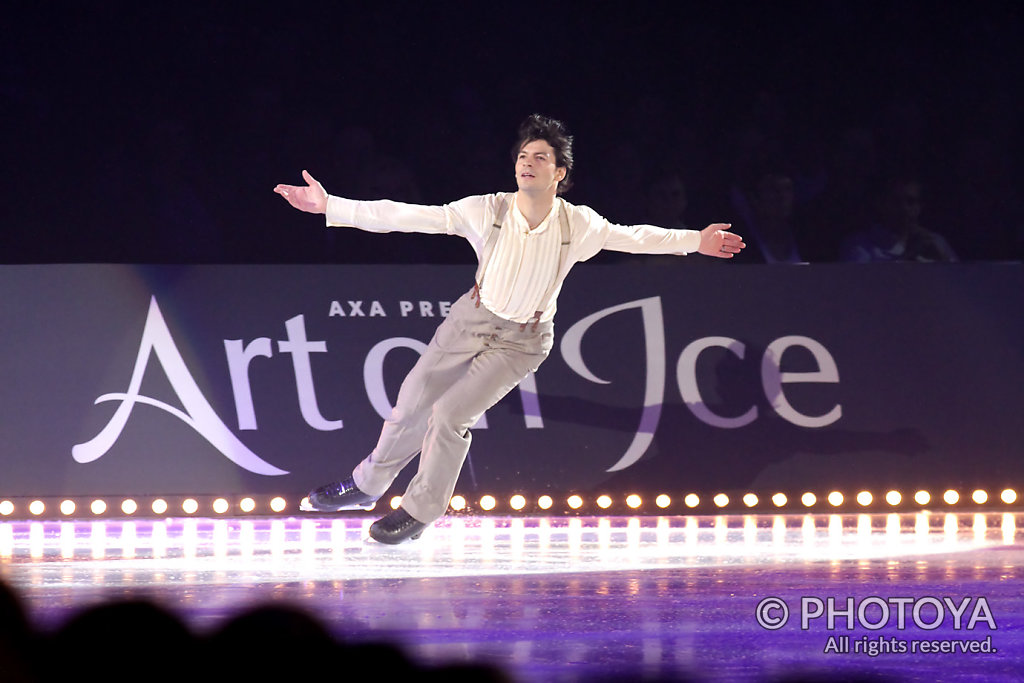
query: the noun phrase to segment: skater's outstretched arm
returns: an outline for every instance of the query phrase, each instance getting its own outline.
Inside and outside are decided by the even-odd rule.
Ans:
[[[469,197],[441,206],[430,206],[383,200],[354,200],[328,194],[324,187],[304,169],[301,174],[307,184],[303,186],[278,184],[273,191],[280,195],[293,207],[305,212],[325,215],[328,227],[353,227],[372,232],[415,232],[420,233],[458,235],[470,240],[476,249],[479,245],[483,226],[491,226],[484,219],[486,211],[500,199],[500,195],[477,196]]]

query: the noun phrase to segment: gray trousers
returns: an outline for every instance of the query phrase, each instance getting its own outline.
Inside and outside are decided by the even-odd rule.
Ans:
[[[498,317],[476,301],[471,290],[457,301],[436,331],[426,350],[402,383],[395,406],[385,422],[376,449],[354,469],[353,478],[360,490],[375,497],[383,495],[403,468],[419,453],[419,468],[402,497],[402,508],[419,522],[430,523],[445,514],[471,443],[470,429],[486,411],[540,366],[553,345],[553,322],[523,325]]]

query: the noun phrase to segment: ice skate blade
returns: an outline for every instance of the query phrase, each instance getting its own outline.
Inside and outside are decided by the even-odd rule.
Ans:
[[[308,498],[303,498],[299,506],[300,511],[307,512],[318,512],[323,513],[349,511],[367,511],[375,508],[376,503],[371,503],[345,506],[343,507],[319,508],[315,507],[309,502]]]

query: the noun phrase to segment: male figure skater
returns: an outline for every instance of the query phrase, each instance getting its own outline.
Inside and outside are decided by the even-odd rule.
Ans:
[[[470,427],[492,406],[541,364],[553,346],[553,319],[561,286],[571,267],[605,249],[634,253],[665,254],[699,253],[728,260],[745,247],[743,240],[724,224],[713,224],[700,231],[667,229],[646,225],[622,226],[611,223],[588,207],[573,205],[556,196],[569,188],[573,162],[572,139],[561,122],[534,113],[522,123],[514,152],[517,192],[472,196],[441,206],[419,206],[387,201],[354,201],[331,195],[305,170],[305,186],[278,185],[274,190],[298,210],[326,215],[327,226],[348,226],[374,232],[400,231],[460,235],[472,244],[479,262],[474,286],[452,306],[427,348],[403,382],[393,412],[385,422],[376,447],[345,480],[314,489],[307,498],[310,510],[365,509],[384,494],[402,469],[419,453],[419,468],[402,497],[401,506],[375,522],[368,531],[375,541],[393,545],[420,536],[424,528],[445,513],[471,442]]]

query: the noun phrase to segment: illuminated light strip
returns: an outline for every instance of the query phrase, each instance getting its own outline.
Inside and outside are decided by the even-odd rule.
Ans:
[[[532,537],[542,547],[567,542],[570,553],[581,553],[596,539],[600,551],[638,549],[655,539],[658,547],[724,544],[735,547],[738,540],[749,549],[769,543],[778,546],[800,544],[828,553],[852,540],[866,548],[913,542],[935,547],[939,544],[1014,545],[1020,512],[920,512],[913,516],[890,512],[846,514],[825,512],[796,515],[723,514],[677,518],[659,516],[655,526],[643,515],[615,518],[591,516],[573,517],[560,522],[544,517],[532,523],[519,518],[505,524],[488,517],[471,526],[461,517],[452,518],[447,532],[437,532],[450,539],[455,553],[463,553],[463,546],[477,542],[485,552],[493,550],[501,529],[510,529],[513,552],[522,553]],[[242,520],[236,533],[228,520],[215,519],[210,526],[193,517],[141,525],[141,535],[135,521],[37,521],[22,525],[0,522],[0,558],[29,554],[38,559],[57,549],[64,560],[84,557],[85,550],[94,561],[108,557],[135,558],[137,548],[152,548],[153,557],[164,557],[178,548],[190,559],[207,555],[222,559],[229,557],[236,546],[243,557],[253,556],[256,543],[254,521]],[[307,517],[298,522],[270,518],[258,523],[261,529],[270,529],[269,550],[278,560],[296,551],[306,561],[328,549],[338,549],[364,536],[372,520],[334,520],[328,528],[321,520]],[[424,548],[421,557],[432,558],[433,550]],[[771,527],[761,523],[771,517]],[[30,527],[27,539],[23,527]],[[906,524],[912,516],[916,524]],[[52,533],[58,524],[60,534]]]
[[[75,517],[80,516],[108,517],[113,515],[134,516],[140,513],[161,516],[177,512],[188,516],[207,514],[225,515],[231,514],[232,502],[225,497],[158,497],[141,501],[131,498],[115,501],[104,499],[47,498],[25,499],[0,499],[0,517],[23,518]],[[256,500],[251,497],[242,497],[234,507],[234,514],[250,514],[260,512]],[[284,497],[276,497],[263,503],[263,512],[269,511],[277,513],[285,512],[289,504]]]
[[[804,491],[799,497],[782,492],[722,491],[698,494],[694,492],[673,494],[649,492],[629,494],[622,500],[609,493],[590,498],[576,493],[562,498],[543,494],[533,501],[525,494],[516,494],[501,500],[489,493],[480,497],[479,502],[471,505],[463,496],[454,495],[451,502],[451,511],[460,513],[535,514],[540,511],[557,514],[591,514],[628,508],[638,511],[675,514],[715,511],[722,512],[770,508],[781,512],[787,510],[808,512],[849,509],[899,510],[911,508],[1015,505],[1022,501],[1016,489],[938,489],[903,492],[897,490],[861,491],[848,496],[835,489],[826,494]],[[120,503],[102,499],[48,498],[0,498],[0,518],[21,519],[128,516],[160,516],[177,514],[187,516],[215,516],[287,513],[291,505],[284,496],[240,497],[234,503],[228,496],[203,496],[143,499],[125,498]],[[387,500],[393,508],[400,505],[400,495]]]

